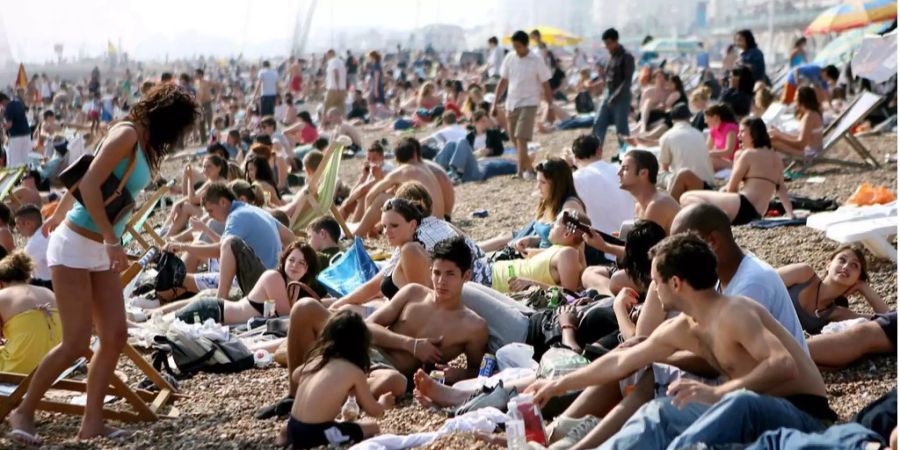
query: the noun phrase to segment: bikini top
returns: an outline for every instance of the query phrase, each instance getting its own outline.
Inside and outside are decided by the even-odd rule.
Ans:
[[[756,176],[745,176],[743,180],[744,181],[751,179],[757,179],[767,181],[775,185],[776,190],[780,190],[781,186],[781,184],[774,181],[766,177]]]

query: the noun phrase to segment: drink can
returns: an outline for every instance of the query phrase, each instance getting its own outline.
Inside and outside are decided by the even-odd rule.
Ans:
[[[445,376],[443,371],[439,370],[432,370],[429,375],[433,379],[441,384],[445,384]]]
[[[479,373],[479,377],[483,377],[487,378],[493,375],[497,367],[497,360],[494,354],[486,353],[483,358],[480,368]]]
[[[508,271],[509,279],[515,278],[515,269],[511,261],[510,264],[508,267]]]
[[[273,299],[269,299],[264,302],[264,309],[263,313],[264,317],[274,317],[277,315],[275,302]]]

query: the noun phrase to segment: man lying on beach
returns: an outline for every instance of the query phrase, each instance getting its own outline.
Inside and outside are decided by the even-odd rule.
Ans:
[[[745,297],[723,295],[717,292],[716,257],[706,242],[693,233],[669,237],[652,249],[652,275],[661,303],[666,310],[678,310],[684,314],[662,324],[644,341],[628,348],[612,352],[577,371],[558,379],[537,381],[525,391],[534,393],[536,403],[542,405],[552,398],[570,391],[621,379],[651,363],[664,361],[678,351],[687,351],[702,357],[728,380],[717,386],[683,378],[670,385],[665,396],[645,405],[609,440],[599,448],[658,448],[681,449],[700,443],[710,445],[752,442],[765,431],[786,427],[808,432],[821,431],[838,417],[828,406],[823,380],[812,360],[792,335],[779,324],[763,306]]]
[[[472,254],[464,238],[458,237],[439,242],[433,249],[431,275],[434,289],[412,284],[403,287],[390,302],[369,316],[366,321],[372,334],[372,354],[373,368],[384,369],[382,376],[370,378],[370,386],[375,396],[390,392],[398,396],[406,392],[407,380],[420,368],[437,366],[445,369],[445,377],[448,383],[476,376],[488,342],[488,329],[485,321],[463,305],[460,300],[463,285],[471,276]],[[296,302],[292,308],[287,343],[287,361],[290,374],[304,363],[307,353],[319,336],[332,313],[320,302],[307,298]],[[257,413],[258,419],[288,412],[293,399],[287,398]],[[465,354],[467,365],[465,369],[443,367],[461,354]],[[292,379],[289,386],[291,395],[298,389]]]

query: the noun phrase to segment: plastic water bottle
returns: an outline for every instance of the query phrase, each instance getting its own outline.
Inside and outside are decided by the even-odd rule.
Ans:
[[[508,411],[505,424],[507,441],[507,450],[525,450],[527,446],[525,434],[525,424],[519,412],[517,403],[514,398],[508,404]]]
[[[350,422],[354,421],[358,419],[360,414],[360,409],[354,395],[349,395],[342,408],[341,412],[342,420],[346,422]]]

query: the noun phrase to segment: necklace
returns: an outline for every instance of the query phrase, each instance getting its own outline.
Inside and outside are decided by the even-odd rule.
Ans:
[[[816,292],[814,308],[814,314],[817,318],[821,318],[821,310],[818,308],[819,304],[819,297],[821,285],[823,284],[822,280],[819,280],[819,281],[816,288]]]

